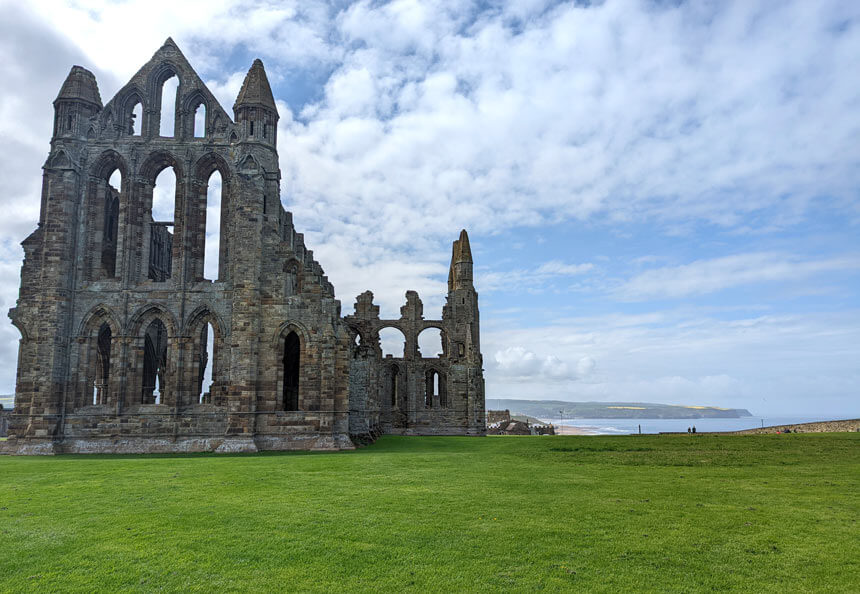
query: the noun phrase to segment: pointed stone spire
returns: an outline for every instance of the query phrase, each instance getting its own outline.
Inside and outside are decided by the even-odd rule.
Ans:
[[[252,106],[259,106],[273,110],[277,116],[277,110],[271,89],[262,61],[259,58],[254,60],[253,64],[247,74],[236,100],[234,107],[234,111],[238,111],[241,107]]]
[[[473,264],[471,251],[467,233],[464,228],[460,234],[459,239],[453,242],[451,264],[449,270],[449,276],[448,280],[449,292],[454,290],[468,287],[471,288],[473,275]]]
[[[449,292],[454,291],[456,279],[455,264],[460,258],[460,243],[459,239],[452,242],[452,255],[449,268],[448,283],[448,288]]]
[[[467,231],[462,229],[457,243],[459,251],[456,262],[465,262],[472,263],[472,256]]]
[[[72,68],[63,84],[54,104],[63,101],[70,101],[83,102],[99,109],[103,108],[96,79],[93,73],[83,67],[75,65]]]

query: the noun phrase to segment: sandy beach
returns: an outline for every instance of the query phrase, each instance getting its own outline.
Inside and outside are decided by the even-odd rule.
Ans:
[[[599,433],[595,431],[581,428],[577,427],[573,427],[565,425],[555,425],[555,430],[557,435],[598,435]]]

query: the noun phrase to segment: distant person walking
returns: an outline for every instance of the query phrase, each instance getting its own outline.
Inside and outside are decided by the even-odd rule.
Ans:
[[[692,433],[695,434],[696,432],[696,428],[694,425],[692,428]]]
[[[688,425],[687,433],[688,431],[688,434],[691,433],[691,429]]]

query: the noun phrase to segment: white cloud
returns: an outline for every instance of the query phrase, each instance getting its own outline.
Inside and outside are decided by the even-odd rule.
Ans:
[[[685,4],[672,8],[637,2],[609,2],[586,9],[565,3],[517,22],[511,7],[485,12],[444,3],[397,2],[378,6],[362,1],[340,13],[336,29],[348,44],[319,101],[306,107],[298,119],[282,119],[281,156],[284,182],[296,220],[318,231],[311,238],[319,246],[345,230],[357,244],[376,243],[389,255],[413,248],[415,240],[435,250],[462,226],[478,233],[495,233],[514,226],[577,218],[605,217],[609,220],[656,220],[670,226],[700,220],[721,225],[788,225],[803,219],[820,196],[828,196],[829,207],[860,215],[854,198],[859,181],[855,138],[860,132],[860,112],[854,109],[860,90],[844,76],[860,46],[858,28],[850,19],[853,10],[837,4],[783,3],[764,16],[744,2],[708,9]],[[340,286],[353,265],[330,270],[336,286]],[[331,223],[331,212],[352,224],[344,230]],[[499,285],[492,273],[478,281],[485,289]],[[499,272],[509,284],[517,272]],[[839,126],[832,125],[832,113],[839,113]]]
[[[245,70],[223,72],[226,48],[245,47],[265,58],[274,84],[298,76],[296,68],[331,72],[318,101],[294,106],[300,117],[281,104],[280,148],[285,201],[318,252],[338,244],[341,233],[355,256],[341,263],[324,263],[339,290],[360,267],[361,253],[408,261],[417,250],[439,251],[462,226],[480,234],[549,221],[598,216],[616,220],[709,221],[724,225],[749,224],[752,214],[769,213],[767,224],[788,224],[803,218],[816,198],[827,195],[831,206],[858,214],[855,197],[859,174],[855,139],[860,131],[859,90],[846,75],[860,46],[856,9],[839,2],[792,2],[770,7],[765,19],[756,3],[738,2],[712,7],[685,4],[675,7],[617,0],[585,8],[574,4],[519,3],[488,8],[455,2],[325,3],[146,2],[138,0],[123,3],[91,2],[87,6],[35,3],[32,8],[44,22],[67,35],[88,56],[84,63],[111,72],[101,85],[105,99],[172,34],[229,111]],[[45,130],[33,130],[33,145],[44,147]],[[20,217],[32,220],[32,200]],[[8,100],[35,102],[19,95]],[[51,81],[50,97],[60,81]]]
[[[567,277],[582,275],[593,270],[594,265],[590,263],[571,264],[556,260],[551,260],[540,265],[533,269],[516,269],[488,270],[484,267],[480,267],[476,285],[479,291],[491,292],[503,290],[508,291],[525,291],[531,293],[543,292],[554,282]]]
[[[860,257],[845,257],[816,260],[810,260],[791,255],[769,252],[761,252],[728,256],[707,260],[698,260],[686,265],[650,269],[635,276],[621,286],[617,293],[620,298],[634,300],[644,300],[663,297],[676,298],[709,293],[733,287],[755,283],[789,281],[803,281],[813,276],[835,271],[860,269]]]
[[[494,356],[495,368],[499,373],[499,375],[517,379],[538,376],[546,378],[552,378],[565,377],[569,371],[567,365],[553,355],[539,356],[533,352],[517,346],[495,352]]]
[[[310,3],[294,1],[268,2],[239,2],[232,0],[130,0],[118,3],[105,0],[91,0],[84,6],[78,3],[32,2],[28,6],[42,21],[72,37],[74,42],[88,56],[90,65],[119,74],[121,78],[129,78],[169,36],[174,38],[198,70],[207,71],[224,65],[225,49],[243,45],[251,47],[261,56],[284,62],[286,66],[293,67],[336,59],[341,51],[328,41],[332,28],[333,8],[325,3]]]
[[[596,364],[593,358],[589,356],[582,357],[573,365],[553,354],[538,354],[521,346],[511,346],[501,350],[497,350],[489,364],[495,376],[495,381],[509,381],[529,383],[538,378],[545,382],[562,381],[573,381],[586,377],[592,373]]]
[[[592,357],[588,356],[584,356],[578,360],[576,369],[578,377],[583,377],[587,376],[593,372],[596,365],[595,361]]]
[[[856,215],[858,102],[860,91],[846,75],[860,47],[856,6],[837,2],[789,2],[767,8],[752,2],[670,6],[619,0],[589,6],[535,2],[485,7],[470,3],[398,1],[387,3],[238,3],[225,0],[177,2],[135,0],[117,4],[100,0],[86,4],[34,3],[32,8],[44,22],[65,33],[88,56],[87,63],[118,77],[101,83],[106,97],[172,34],[229,110],[242,75],[239,71],[211,76],[224,68],[226,49],[244,46],[265,57],[275,83],[305,67],[331,73],[320,100],[304,107],[300,121],[285,116],[281,132],[285,195],[310,227],[323,230],[318,240],[328,241],[326,212],[335,212],[352,221],[393,202],[423,217],[371,216],[372,231],[385,235],[388,246],[401,249],[405,238],[420,233],[437,243],[459,227],[493,232],[515,225],[602,215],[615,219],[703,220],[734,226],[752,214],[781,210],[768,221],[784,225],[804,218],[814,200],[825,195],[832,206]]]
[[[558,260],[553,260],[540,265],[537,270],[537,274],[556,275],[560,275],[569,276],[582,274],[593,269],[593,264],[589,263],[577,264],[567,264]]]

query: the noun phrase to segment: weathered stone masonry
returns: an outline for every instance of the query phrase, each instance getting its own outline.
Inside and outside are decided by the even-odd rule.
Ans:
[[[484,435],[484,396],[477,296],[472,281],[472,256],[465,230],[454,243],[447,301],[440,320],[425,320],[419,295],[410,290],[399,320],[381,320],[370,291],[358,296],[354,313],[343,318],[332,286],[280,201],[280,175],[276,145],[278,114],[262,62],[256,60],[248,72],[230,118],[201,80],[170,38],[107,104],[102,105],[95,77],[80,66],[73,67],[55,102],[55,123],[50,154],[44,168],[39,226],[25,241],[19,300],[8,314],[21,334],[15,404],[3,453],[228,451],[353,448],[353,438],[372,439],[382,433]],[[207,190],[210,178],[217,170],[222,181],[218,278],[204,279]],[[157,175],[171,167],[177,178],[173,221],[153,220],[153,191]],[[162,86],[174,75],[178,80],[173,137],[160,136]],[[407,339],[403,358],[382,357],[378,332],[385,327],[399,327]],[[443,355],[422,358],[416,338],[424,328],[439,328],[443,341]],[[207,330],[211,327],[213,357],[207,361]],[[211,386],[203,386],[203,370],[211,363]],[[195,114],[205,112],[203,130],[195,129]],[[108,182],[117,169],[122,177],[119,189]]]

